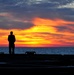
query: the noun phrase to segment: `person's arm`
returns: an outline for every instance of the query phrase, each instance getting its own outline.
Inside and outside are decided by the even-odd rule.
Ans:
[[[9,34],[8,36],[8,42],[9,40]]]

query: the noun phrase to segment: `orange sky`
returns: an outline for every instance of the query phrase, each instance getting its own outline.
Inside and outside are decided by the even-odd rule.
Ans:
[[[31,23],[35,25],[31,27],[32,28],[22,30],[16,29],[12,29],[12,30],[14,33],[16,37],[16,43],[15,41],[16,46],[17,46],[21,47],[19,46],[26,47],[48,47],[63,46],[74,46],[74,33],[73,33],[68,29],[61,28],[61,27],[65,27],[70,28],[74,30],[74,28],[70,26],[70,24],[74,24],[74,22],[62,20],[63,19],[57,19],[51,20],[53,19],[48,19],[36,17],[34,18],[33,18],[31,22],[33,22]],[[0,46],[8,46],[8,43],[7,38],[11,30],[8,30],[0,29]],[[60,25],[60,29],[58,30],[57,26],[58,28]],[[24,20],[23,22],[25,22]]]

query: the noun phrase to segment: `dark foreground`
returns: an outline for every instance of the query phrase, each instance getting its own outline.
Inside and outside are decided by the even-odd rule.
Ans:
[[[73,75],[74,71],[74,55],[53,55],[39,54],[16,54],[12,55],[6,54],[0,54],[0,73],[11,73],[11,74],[15,73],[13,74],[17,73],[18,75],[20,73],[27,74],[25,73],[30,74],[28,73],[33,74],[41,74],[39,73],[45,74],[49,73],[54,74],[69,74],[70,73],[71,74],[72,73]]]

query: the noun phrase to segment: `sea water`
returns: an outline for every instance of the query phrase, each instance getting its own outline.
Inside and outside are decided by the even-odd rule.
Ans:
[[[37,55],[38,54],[63,54],[61,55],[67,54],[74,55],[74,47],[16,47],[15,50],[15,54],[25,54],[26,51],[35,51]],[[9,48],[7,47],[0,47],[0,53],[3,52],[5,54],[9,54]]]

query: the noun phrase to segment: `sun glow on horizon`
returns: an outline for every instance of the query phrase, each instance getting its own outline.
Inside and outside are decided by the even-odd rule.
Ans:
[[[63,30],[62,28],[62,31],[58,31],[58,26],[65,26],[70,27],[69,23],[70,24],[74,24],[74,22],[62,20],[63,19],[48,19],[36,17],[37,18],[33,18],[32,21],[31,21],[34,26],[30,28],[21,30],[17,29],[12,29],[12,32],[13,30],[15,37],[16,35],[16,43],[15,41],[16,46],[31,47],[43,47],[56,46],[54,45],[59,46],[63,46],[70,45],[74,44],[74,38],[73,40],[74,34],[74,33],[72,33],[68,30]],[[8,36],[10,31],[11,31],[11,29],[9,30],[0,29],[0,33],[1,31],[0,35],[1,39],[0,37],[0,45],[8,45],[7,36]]]

